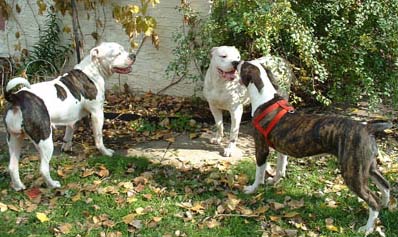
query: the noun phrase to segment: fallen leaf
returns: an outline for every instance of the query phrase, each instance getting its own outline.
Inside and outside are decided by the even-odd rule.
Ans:
[[[108,169],[103,165],[102,165],[98,168],[101,169],[97,172],[96,173],[99,177],[104,178],[104,177],[108,177],[110,173]]]
[[[220,222],[215,219],[211,219],[211,220],[206,222],[207,227],[211,229],[214,228],[215,228],[221,225]]]
[[[96,172],[92,169],[85,169],[82,175],[80,176],[84,178],[90,176],[94,174]]]
[[[49,221],[49,219],[45,213],[37,212],[36,215],[37,218],[41,223]]]
[[[80,200],[81,200],[81,193],[79,192],[74,196],[73,196],[71,200],[73,201],[71,202],[76,202]]]
[[[32,188],[25,191],[26,195],[31,199],[34,199],[41,195],[41,193],[40,189],[36,187],[37,188]]]
[[[59,229],[61,233],[66,234],[70,233],[71,230],[73,226],[71,225],[73,224],[67,223],[63,223],[65,224],[61,224],[58,228]]]
[[[10,204],[9,206],[8,204],[8,208],[11,210],[18,212],[20,211],[20,209],[14,205]]]
[[[122,218],[123,222],[128,225],[133,222],[134,218],[135,218],[135,214],[129,214],[123,217]]]
[[[0,212],[4,212],[8,210],[8,206],[5,204],[0,202]]]
[[[141,207],[137,208],[135,210],[138,215],[139,213],[139,215],[144,213],[145,209]]]
[[[289,213],[285,213],[284,217],[288,218],[292,218],[300,215],[300,213],[296,212],[287,212]]]

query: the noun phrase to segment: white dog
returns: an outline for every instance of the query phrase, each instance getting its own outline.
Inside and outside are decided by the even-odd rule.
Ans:
[[[240,80],[235,80],[238,76],[233,63],[240,60],[240,53],[234,46],[221,46],[212,48],[211,53],[211,61],[205,77],[203,92],[204,96],[208,102],[210,109],[215,120],[216,128],[216,136],[209,141],[214,144],[220,144],[223,136],[223,120],[222,111],[225,110],[229,111],[231,118],[231,123],[230,138],[228,146],[223,151],[223,156],[231,156],[235,149],[238,137],[239,128],[243,112],[243,106],[250,103],[249,97],[246,88],[238,82]],[[280,94],[287,99],[290,91],[290,86],[294,79],[294,75],[290,64],[282,58],[274,56],[269,55],[256,59],[265,67],[270,69],[274,76],[274,85]],[[285,176],[285,169],[287,162],[287,157],[280,154],[278,156],[278,165],[275,178],[269,181],[275,183],[281,178]]]
[[[249,98],[246,89],[235,79],[238,75],[236,69],[236,65],[233,65],[233,62],[240,62],[240,53],[235,47],[229,46],[212,47],[211,54],[211,61],[205,77],[203,92],[204,96],[208,102],[212,114],[215,120],[216,128],[216,136],[209,141],[214,144],[220,144],[223,136],[223,116],[222,111],[225,110],[229,111],[231,118],[231,123],[230,138],[228,146],[223,152],[223,156],[231,156],[236,147],[240,124],[243,111],[243,104],[249,104]]]
[[[23,141],[25,135],[33,142],[40,155],[41,160],[40,171],[49,187],[60,187],[60,183],[50,178],[49,164],[53,151],[52,126],[61,125],[66,127],[64,138],[63,150],[71,150],[74,124],[83,117],[91,115],[93,132],[96,146],[103,155],[112,156],[114,151],[105,147],[103,143],[102,129],[104,120],[103,107],[105,96],[105,81],[114,73],[126,74],[131,71],[131,67],[135,60],[135,54],[129,54],[120,44],[108,42],[93,48],[87,56],[69,72],[53,80],[30,85],[26,79],[19,77],[11,80],[6,86],[5,97],[11,104],[7,110],[4,119],[8,135],[7,140],[9,148],[10,158],[9,168],[13,189],[17,190],[26,189],[19,176],[19,160]],[[25,87],[14,93],[10,91],[20,83]]]

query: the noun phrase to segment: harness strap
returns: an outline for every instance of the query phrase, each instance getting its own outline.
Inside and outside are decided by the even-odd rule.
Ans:
[[[279,100],[270,106],[266,108],[263,112],[253,119],[253,124],[256,129],[263,134],[265,138],[267,143],[270,147],[274,148],[274,145],[269,141],[268,136],[268,135],[280,120],[287,112],[292,113],[294,112],[294,107],[290,106],[286,100]],[[260,125],[260,121],[267,115],[275,110],[279,108],[279,107],[282,108],[272,119],[268,125],[265,129]]]

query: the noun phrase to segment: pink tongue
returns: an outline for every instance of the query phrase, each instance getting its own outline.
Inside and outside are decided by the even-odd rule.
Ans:
[[[230,71],[232,72],[225,72],[223,73],[223,77],[226,79],[232,80],[235,79],[235,71]]]

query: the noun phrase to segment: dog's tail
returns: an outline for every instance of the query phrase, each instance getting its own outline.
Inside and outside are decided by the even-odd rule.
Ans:
[[[15,78],[14,78],[7,83],[4,94],[6,100],[12,103],[15,101],[15,92],[13,92],[11,91],[19,85],[21,85],[24,87],[30,88],[31,85],[30,84],[28,80],[22,77],[17,77]]]
[[[380,120],[374,120],[365,123],[369,132],[373,134],[374,133],[381,132],[392,127],[393,125],[390,121]]]

